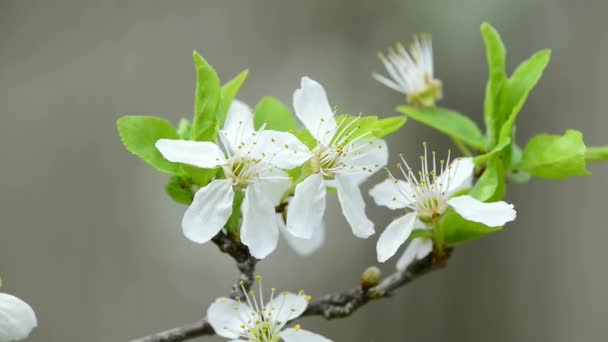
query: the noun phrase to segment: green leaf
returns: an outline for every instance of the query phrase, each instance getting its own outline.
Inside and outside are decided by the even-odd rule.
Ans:
[[[375,126],[374,135],[378,138],[383,138],[397,131],[406,123],[407,119],[405,116],[399,116],[395,117],[391,117],[379,120],[377,122]]]
[[[177,132],[180,138],[181,139],[186,140],[190,140],[192,135],[192,126],[190,122],[186,119],[182,118],[179,123],[178,127]]]
[[[414,229],[411,233],[409,237],[409,239],[410,241],[416,238],[424,238],[431,239],[432,237],[432,231],[428,229]]]
[[[225,226],[227,232],[236,235],[238,235],[240,228],[242,215],[241,212],[241,205],[243,201],[245,195],[244,191],[236,190],[234,194],[232,213],[227,222]]]
[[[531,139],[524,149],[520,163],[515,167],[527,172],[536,177],[551,179],[562,179],[573,176],[590,175],[585,166],[586,148],[583,140],[582,133],[575,130],[568,130],[563,136],[543,134],[538,135]]]
[[[486,140],[475,122],[463,115],[459,113],[445,109],[433,107],[433,108],[422,109],[406,106],[401,106],[396,109],[402,113],[417,121],[427,125],[433,128],[465,143],[481,151],[486,150]]]
[[[516,168],[527,172],[536,177],[550,179],[563,179],[574,176],[582,176],[591,174],[586,169],[585,161],[586,147],[583,141],[583,137],[581,132],[574,130],[568,130],[563,136],[543,134],[536,136],[530,140],[524,149],[521,161],[516,166]]]
[[[209,169],[205,169],[199,168],[195,166],[184,164],[182,164],[182,169],[185,173],[191,177],[193,183],[201,187],[205,186],[218,174],[219,168]]]
[[[504,170],[502,160],[499,156],[491,159],[487,162],[484,172],[471,190],[469,194],[474,197],[482,201],[491,201],[489,202],[500,200],[504,196],[505,190]]]
[[[311,150],[312,150],[316,147],[317,143],[316,139],[314,138],[308,130],[305,129],[301,129],[296,135],[297,138]]]
[[[343,114],[335,117],[338,127],[337,131],[332,139],[332,142],[338,139],[342,140],[340,144],[345,145],[352,141],[356,138],[365,134],[375,134],[375,130],[379,119],[375,116],[361,116],[363,115],[354,116]]]
[[[257,105],[255,109],[254,122],[255,129],[259,129],[266,122],[266,129],[287,132],[297,132],[298,128],[297,122],[289,109],[279,100],[273,97],[264,97]]]
[[[500,131],[500,138],[512,137],[515,121],[524,104],[529,94],[540,79],[544,70],[548,64],[551,56],[551,50],[541,50],[525,61],[520,64],[509,79],[507,84],[508,90],[508,101],[504,102],[505,109],[502,111],[509,112],[505,122]]]
[[[218,105],[217,114],[217,120],[219,125],[223,126],[226,116],[233,101],[240,88],[248,75],[248,69],[245,69],[240,73],[233,79],[228,82],[221,88],[220,95],[220,100]]]
[[[449,209],[443,216],[440,222],[440,228],[444,235],[444,240],[447,245],[453,245],[478,239],[488,234],[500,231],[503,227],[489,227],[483,224],[466,220],[456,213],[453,209]]]
[[[190,205],[193,199],[192,184],[191,182],[183,177],[177,176],[172,176],[165,185],[165,190],[170,197],[176,202],[181,204]]]
[[[605,146],[601,147],[588,147],[585,152],[585,161],[588,163],[607,161],[608,161],[608,146]]]
[[[211,140],[217,121],[216,112],[220,98],[221,91],[219,78],[216,72],[197,51],[193,51],[193,58],[197,76],[194,105],[193,134],[194,140]]]
[[[498,144],[489,152],[488,153],[476,156],[473,160],[474,160],[475,165],[481,165],[497,155],[501,152],[508,146],[512,143],[510,138],[506,138]]]
[[[484,118],[487,131],[490,142],[490,146],[494,146],[496,142],[498,133],[504,119],[498,110],[500,102],[500,93],[506,81],[506,50],[502,41],[497,31],[489,24],[485,22],[481,25],[481,32],[486,49],[486,55],[489,72],[484,103]]]
[[[140,116],[124,116],[117,121],[117,126],[120,137],[127,150],[139,157],[159,171],[170,174],[175,174],[179,169],[179,164],[171,163],[164,158],[155,146],[155,143],[160,139],[180,139],[172,124],[166,120],[154,117]]]

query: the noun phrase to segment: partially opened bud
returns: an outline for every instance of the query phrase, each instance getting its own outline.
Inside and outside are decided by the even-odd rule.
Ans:
[[[361,285],[364,290],[366,290],[379,284],[382,275],[381,271],[378,267],[374,266],[370,266],[362,273],[361,280]]]

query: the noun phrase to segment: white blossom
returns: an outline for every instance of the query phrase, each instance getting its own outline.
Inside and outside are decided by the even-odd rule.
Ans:
[[[376,138],[369,132],[358,134],[359,127],[357,123],[359,118],[345,117],[337,123],[322,85],[307,77],[301,79],[301,87],[294,92],[293,98],[295,114],[318,143],[312,152],[313,156],[310,162],[314,172],[296,186],[293,198],[290,202],[286,225],[288,231],[298,238],[310,239],[321,226],[325,209],[327,187],[336,187],[339,201],[344,215],[350,225],[355,236],[365,239],[374,233],[374,224],[365,216],[365,204],[359,188],[360,182],[386,164],[388,158],[386,142]]]
[[[37,325],[37,318],[31,306],[22,300],[9,294],[4,293],[0,293],[0,342],[8,342],[21,340],[27,338],[31,332]]]
[[[442,96],[442,86],[440,80],[434,79],[433,70],[433,55],[431,39],[430,35],[422,35],[419,37],[415,36],[409,54],[401,43],[396,44],[395,49],[390,48],[386,56],[380,53],[379,57],[388,72],[390,79],[374,72],[373,76],[376,80],[390,88],[406,95],[409,103],[421,106],[433,106],[437,100],[440,100]]]
[[[221,148],[213,142],[207,142],[161,139],[155,145],[167,160],[209,169],[220,167],[223,177],[218,177],[196,192],[192,203],[186,211],[182,221],[184,235],[196,243],[206,243],[222,229],[231,215],[235,191],[244,191],[244,198],[241,207],[241,211],[243,219],[240,234],[241,241],[247,246],[254,257],[261,259],[268,255],[276,248],[279,231],[275,217],[275,207],[291,184],[288,175],[280,169],[291,169],[299,166],[310,159],[312,155],[306,146],[290,133],[260,129],[257,133],[254,128],[252,111],[245,103],[235,100],[230,107],[224,126],[220,133]]]
[[[264,342],[277,342],[281,341],[290,342],[330,342],[330,340],[317,334],[301,329],[299,324],[291,328],[286,328],[287,323],[299,317],[307,308],[310,297],[302,291],[297,294],[286,292],[279,294],[272,287],[270,299],[266,304],[262,291],[261,276],[255,277],[259,285],[259,297],[257,298],[253,290],[247,294],[241,281],[241,287],[245,296],[244,301],[239,297],[234,299],[224,298],[219,298],[207,309],[207,319],[218,335],[235,341]]]
[[[403,164],[397,164],[406,181],[396,179],[389,172],[390,178],[370,189],[370,194],[378,205],[382,205],[394,209],[408,209],[410,212],[392,222],[381,235],[377,243],[377,257],[380,262],[384,262],[395,254],[398,249],[408,238],[418,219],[427,222],[438,219],[450,206],[466,220],[482,223],[490,227],[497,227],[515,219],[516,215],[513,205],[502,201],[490,203],[484,203],[468,195],[451,197],[459,191],[471,187],[474,174],[474,164],[472,158],[459,158],[450,164],[449,153],[447,163],[441,160],[438,169],[434,151],[430,167],[425,144],[425,152],[421,159],[421,171],[416,175],[401,155]]]

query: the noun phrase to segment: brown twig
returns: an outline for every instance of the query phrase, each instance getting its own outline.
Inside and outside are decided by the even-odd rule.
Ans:
[[[359,286],[339,292],[325,295],[311,302],[302,316],[321,316],[327,319],[342,318],[352,315],[359,308],[372,300],[389,297],[399,288],[420,277],[430,272],[444,267],[450,253],[449,249],[446,254],[439,258],[432,254],[411,264],[406,271],[397,271],[385,278],[377,285],[366,290]],[[133,342],[178,342],[201,336],[214,335],[214,331],[206,319],[185,326],[176,328],[150,336],[130,341]],[[250,279],[253,283],[253,275]]]

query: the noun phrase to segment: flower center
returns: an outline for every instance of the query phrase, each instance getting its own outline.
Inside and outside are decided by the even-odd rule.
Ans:
[[[253,159],[240,157],[237,157],[229,160],[227,164],[223,166],[223,171],[226,178],[232,180],[233,185],[238,186],[244,187],[251,183],[255,179],[260,177],[260,172],[261,160],[257,159]]]
[[[409,186],[407,191],[402,189],[396,184],[402,196],[407,199],[410,204],[409,208],[418,212],[418,217],[423,221],[429,221],[434,220],[441,216],[448,208],[447,201],[447,194],[453,174],[455,174],[458,163],[453,166],[450,163],[450,151],[448,150],[447,164],[445,160],[439,160],[439,170],[437,167],[435,152],[432,152],[432,159],[429,163],[427,152],[426,143],[423,143],[424,149],[424,155],[420,157],[421,163],[421,168],[417,175],[413,171],[411,167],[406,162],[404,157],[400,155],[403,164],[398,163],[397,167],[402,173]],[[393,176],[389,171],[389,176],[395,180]]]

